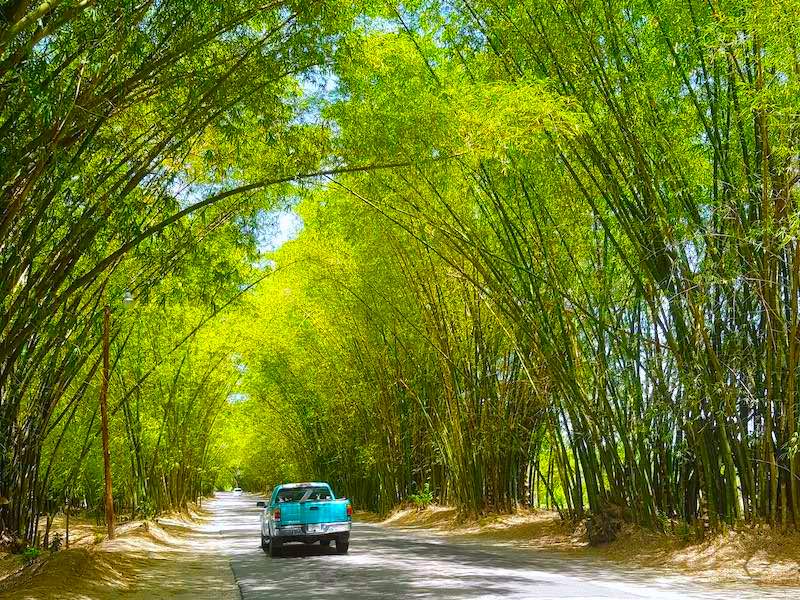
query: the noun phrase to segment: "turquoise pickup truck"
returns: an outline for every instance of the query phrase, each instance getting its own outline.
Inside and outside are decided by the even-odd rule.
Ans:
[[[352,516],[352,505],[348,499],[336,499],[329,485],[322,482],[309,482],[277,485],[273,490],[269,503],[258,501],[257,506],[264,509],[261,515],[261,547],[272,557],[279,555],[284,543],[299,542],[307,544],[318,542],[323,546],[329,546],[333,540],[337,551],[341,554],[348,553]]]

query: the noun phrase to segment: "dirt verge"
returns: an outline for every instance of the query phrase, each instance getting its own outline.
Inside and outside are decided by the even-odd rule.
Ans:
[[[594,557],[626,565],[662,569],[717,583],[752,583],[761,585],[800,586],[800,534],[775,532],[766,528],[747,528],[709,537],[702,541],[687,541],[673,535],[655,533],[630,526],[624,527],[616,541],[600,547],[590,547],[582,524],[574,525],[563,522],[554,511],[522,510],[510,515],[493,515],[475,519],[458,518],[455,508],[432,506],[425,509],[404,508],[397,510],[384,520],[357,514],[359,520],[378,521],[387,526],[423,530],[433,534],[468,540],[479,538],[483,541],[533,550],[555,552]]]
[[[173,514],[150,521],[129,522],[118,528],[116,540],[103,539],[102,528],[84,522],[77,527],[82,533],[69,550],[43,554],[33,566],[11,575],[0,579],[0,594],[9,600],[33,600],[78,599],[109,600],[119,598],[138,600],[167,597],[178,598],[232,600],[239,597],[227,562],[219,551],[217,535],[208,526],[208,518],[203,511],[192,509],[185,513]],[[0,558],[0,567],[5,560],[12,561],[17,557]]]

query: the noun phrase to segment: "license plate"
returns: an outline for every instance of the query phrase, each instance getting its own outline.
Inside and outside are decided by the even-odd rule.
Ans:
[[[307,527],[307,532],[310,533],[319,533],[323,531],[323,527],[319,525],[311,525]]]

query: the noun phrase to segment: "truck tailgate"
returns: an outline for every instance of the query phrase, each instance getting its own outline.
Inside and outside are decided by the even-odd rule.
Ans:
[[[300,524],[304,523],[303,518],[302,505],[297,502],[287,502],[279,506],[281,515],[280,524],[283,525],[291,525]]]
[[[348,500],[343,499],[341,500],[310,501],[301,502],[301,519],[304,524],[313,524],[326,523],[343,522],[348,520],[347,510]]]

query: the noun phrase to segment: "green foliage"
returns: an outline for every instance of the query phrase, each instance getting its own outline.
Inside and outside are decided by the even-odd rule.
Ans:
[[[41,551],[37,548],[33,547],[29,547],[24,549],[22,553],[22,557],[24,564],[29,565],[35,561],[41,555]]]
[[[143,519],[152,519],[158,515],[158,510],[154,502],[148,499],[144,499],[138,501],[136,508],[136,512],[137,516]]]
[[[674,529],[674,534],[684,543],[690,543],[694,538],[694,531],[690,525],[690,524],[684,521],[680,521]]]
[[[416,493],[410,495],[409,499],[417,508],[422,509],[426,508],[434,502],[434,496],[429,484],[427,481],[421,490]]]
[[[300,79],[324,61],[339,30],[353,15],[347,3],[278,3],[268,6],[247,0],[224,2],[171,0],[144,3],[96,2],[15,3],[4,8],[0,45],[0,239],[0,494],[13,502],[3,526],[28,539],[35,538],[39,515],[59,499],[79,496],[98,508],[102,481],[96,420],[103,304],[112,307],[112,453],[116,500],[135,511],[140,501],[156,510],[180,505],[211,489],[221,468],[212,443],[216,421],[235,376],[224,354],[231,350],[199,335],[195,328],[235,300],[249,281],[264,274],[251,266],[258,258],[251,226],[261,212],[280,205],[295,173],[315,170],[328,145],[326,127],[301,121]],[[132,294],[137,307],[123,316],[123,298]]]
[[[798,109],[791,29],[766,25],[797,11],[740,4],[587,4],[577,8],[477,2],[462,10],[431,1],[353,29],[338,47],[333,66],[339,87],[322,113],[337,124],[336,153],[355,161],[408,160],[413,165],[338,177],[331,188],[311,190],[298,208],[306,223],[301,239],[276,254],[278,264],[302,263],[296,274],[281,274],[272,290],[281,336],[255,363],[273,390],[269,403],[294,435],[309,467],[340,482],[354,497],[380,510],[409,496],[411,481],[429,480],[465,512],[506,509],[521,501],[547,504],[571,516],[610,514],[627,507],[623,517],[662,529],[674,518],[694,523],[767,519],[788,524],[800,511],[797,455],[797,352],[792,351],[798,302],[795,279],[796,143],[788,116]]]

